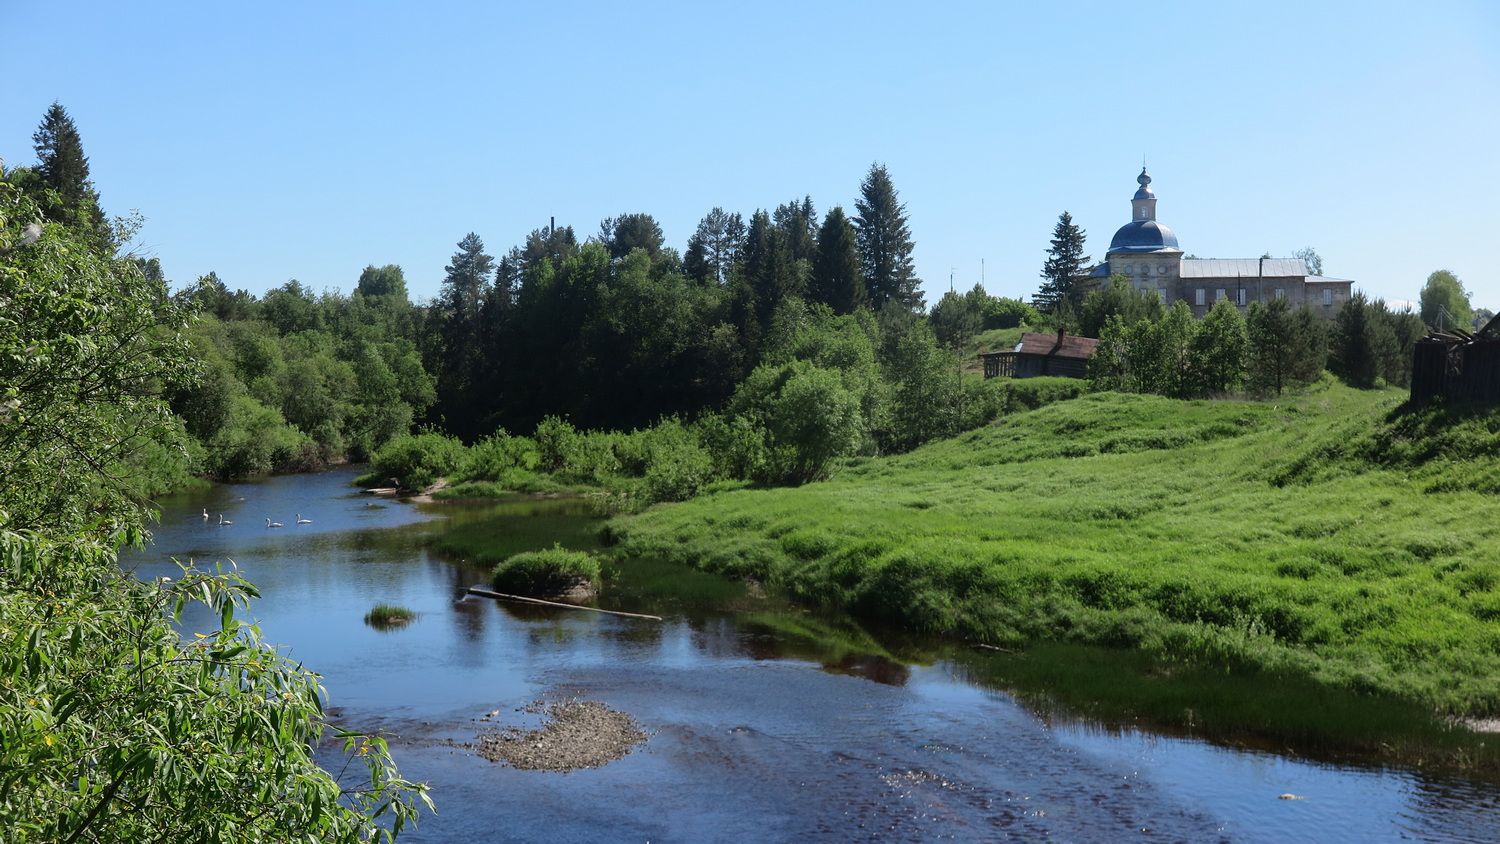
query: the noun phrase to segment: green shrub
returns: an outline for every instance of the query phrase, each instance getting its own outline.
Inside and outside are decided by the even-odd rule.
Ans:
[[[644,493],[650,501],[682,501],[694,497],[714,476],[714,466],[712,458],[693,433],[675,419],[668,419],[643,434],[642,440],[645,446]]]
[[[589,553],[563,549],[560,544],[554,544],[553,549],[525,552],[507,558],[495,567],[492,573],[492,583],[496,589],[517,592],[535,592],[550,593],[568,590],[580,583],[587,583],[597,588],[601,581],[601,567],[598,558]]]
[[[458,440],[432,432],[426,432],[416,435],[408,435],[394,440],[378,450],[372,460],[372,473],[381,481],[390,478],[396,479],[401,487],[411,489],[422,489],[432,484],[437,478],[446,476],[458,469],[464,457],[464,448]]]
[[[468,447],[459,471],[464,480],[500,482],[503,477],[513,476],[517,469],[528,473],[536,468],[540,461],[536,442],[530,438],[513,436],[502,429]]]
[[[615,451],[616,443],[624,436],[609,432],[580,432],[565,420],[554,416],[549,416],[539,423],[534,434],[538,457],[537,468],[558,476],[559,480],[592,485],[603,483],[608,476],[620,471],[621,465]]]
[[[714,414],[700,418],[694,426],[698,436],[708,452],[713,465],[713,476],[728,479],[748,480],[758,476],[767,459],[765,432],[757,427],[748,416],[725,416]]]
[[[554,416],[548,416],[537,425],[533,437],[537,449],[538,459],[538,468],[547,472],[557,472],[568,466],[570,460],[578,451],[578,443],[581,438],[580,434],[567,420]]]
[[[1040,314],[1034,307],[1020,300],[1001,297],[988,300],[983,309],[983,326],[986,330],[1015,328],[1025,324],[1034,324],[1039,320]]]

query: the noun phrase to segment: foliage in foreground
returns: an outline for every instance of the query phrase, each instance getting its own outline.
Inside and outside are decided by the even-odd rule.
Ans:
[[[76,539],[53,541],[34,534],[7,531],[2,535],[5,582],[0,605],[0,736],[0,821],[8,841],[363,841],[393,836],[416,817],[409,797],[417,788],[397,774],[383,739],[330,728],[325,720],[318,676],[262,641],[259,630],[233,618],[255,591],[234,573],[207,573],[189,567],[170,584],[142,583],[114,569],[114,554],[99,543]],[[315,762],[313,749],[331,736],[369,777],[362,783],[342,784]],[[179,630],[166,622],[196,600],[218,612],[222,624],[185,642]],[[389,814],[385,831],[373,820]]]
[[[794,489],[729,491],[615,520],[610,531],[624,554],[653,555],[734,576],[755,578],[801,597],[914,629],[1000,644],[1054,639],[1140,649],[1157,657],[1247,675],[1268,671],[1361,692],[1386,693],[1451,713],[1500,713],[1500,530],[1479,479],[1495,473],[1500,410],[1469,410],[1457,424],[1397,410],[1401,395],[1353,390],[1326,382],[1293,405],[1171,400],[1152,396],[1096,394],[1002,419],[994,425],[902,456],[864,461],[829,482]],[[1418,432],[1446,459],[1424,462]]]
[[[23,236],[41,213],[0,174],[0,384],[0,610],[0,826],[6,841],[363,841],[394,838],[427,799],[423,788],[398,778],[382,740],[334,730],[323,715],[317,676],[287,659],[234,617],[255,590],[233,573],[209,574],[188,567],[174,583],[143,583],[118,569],[116,551],[123,541],[140,541],[146,513],[138,502],[155,488],[158,478],[132,469],[143,455],[184,455],[183,434],[163,398],[188,372],[180,312],[135,261],[101,250],[93,228],[81,233],[50,222]],[[313,761],[314,750],[328,733],[342,739],[362,775],[345,784]],[[218,614],[217,629],[185,632],[175,626],[187,604],[202,601]]]

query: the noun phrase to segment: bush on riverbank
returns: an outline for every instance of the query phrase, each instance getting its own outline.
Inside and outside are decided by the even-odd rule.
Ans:
[[[403,489],[421,490],[429,486],[440,477],[447,476],[460,466],[465,456],[465,449],[457,439],[432,432],[425,432],[420,434],[398,437],[372,455],[371,472],[357,480],[357,483],[370,483],[382,486],[394,478]]]
[[[495,588],[504,591],[533,594],[560,594],[572,591],[582,586],[596,592],[601,582],[601,567],[599,559],[592,554],[564,549],[559,543],[550,549],[519,553],[498,564],[492,572],[492,582]]]
[[[916,629],[1000,644],[1049,639],[1137,648],[1161,658],[1240,673],[1279,672],[1353,690],[1390,693],[1451,712],[1500,713],[1500,563],[1490,500],[1462,480],[1490,476],[1500,415],[1496,410],[1395,412],[1404,395],[1325,384],[1294,403],[1174,401],[1154,396],[1099,394],[1047,406],[902,456],[858,462],[829,482],[792,489],[731,491],[617,520],[610,530],[625,554],[658,556],[730,575],[756,578],[800,597]],[[1417,466],[1429,446],[1454,459],[1441,465]]]

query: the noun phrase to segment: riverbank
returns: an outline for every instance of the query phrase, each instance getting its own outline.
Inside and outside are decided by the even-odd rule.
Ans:
[[[1132,648],[1161,661],[1246,676],[1289,677],[1363,694],[1388,696],[1448,714],[1482,717],[1500,714],[1500,567],[1493,515],[1496,413],[1438,409],[1414,415],[1399,412],[1405,394],[1394,391],[1357,391],[1326,381],[1307,395],[1276,403],[1180,401],[1133,395],[1095,394],[1003,418],[992,426],[897,457],[856,462],[831,481],[797,488],[728,491],[614,520],[608,534],[624,556],[655,556],[735,577],[750,577],[796,597],[912,629],[1007,647],[1041,640]]]

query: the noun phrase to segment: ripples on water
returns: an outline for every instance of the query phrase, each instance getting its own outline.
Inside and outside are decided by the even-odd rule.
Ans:
[[[355,473],[349,470],[220,487],[166,504],[155,547],[121,560],[145,578],[175,572],[166,556],[234,560],[265,595],[251,609],[268,637],[323,674],[334,711],[351,726],[387,728],[404,775],[431,782],[440,812],[403,839],[416,842],[541,841],[1255,841],[1500,841],[1500,801],[1492,784],[1433,778],[1405,771],[1338,767],[1181,739],[1045,719],[1001,693],[966,682],[956,665],[908,666],[845,650],[821,659],[815,646],[737,615],[664,610],[665,623],[454,598],[484,573],[436,559],[412,543],[423,522],[457,511],[448,505],[420,506],[361,495],[347,486]],[[497,725],[474,720],[498,708],[501,723],[522,723],[521,707],[540,696],[595,698],[632,715],[653,734],[644,748],[599,769],[563,774],[513,770],[444,745]],[[388,632],[364,626],[362,615],[377,603],[401,604],[421,613],[416,623]],[[186,619],[186,626],[214,623],[205,615]],[[219,511],[236,524],[219,528]],[[266,529],[267,516],[287,527]],[[298,511],[312,524],[294,525]]]

